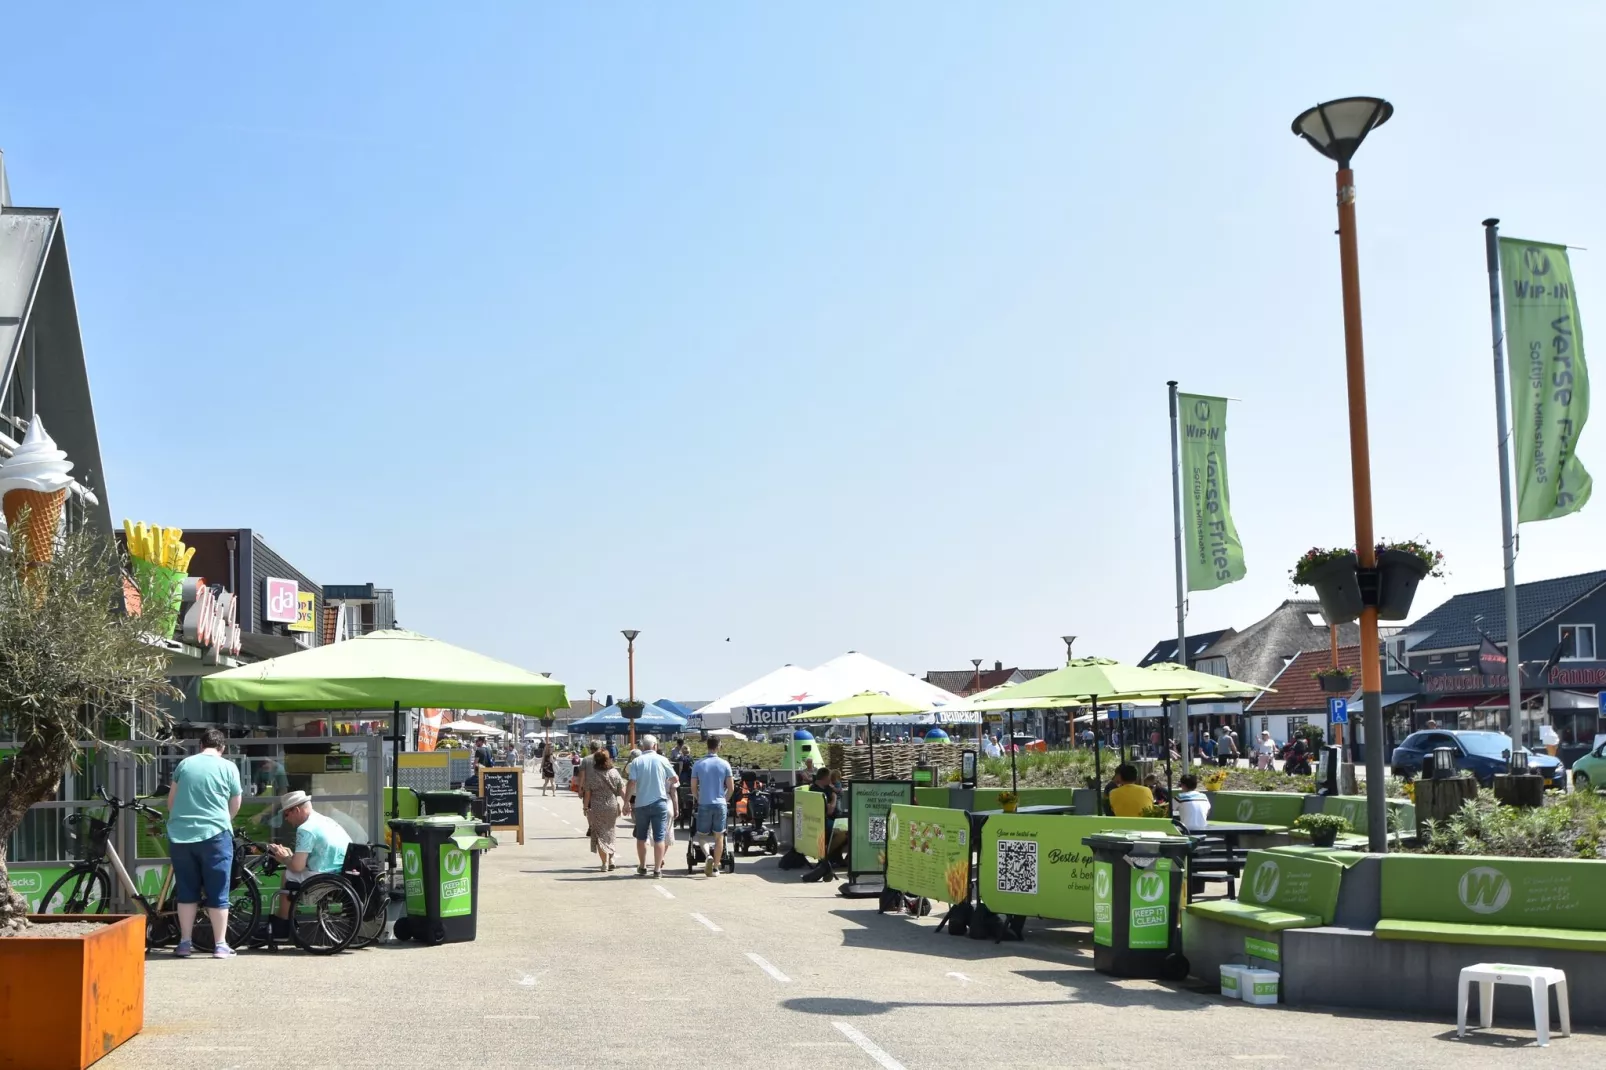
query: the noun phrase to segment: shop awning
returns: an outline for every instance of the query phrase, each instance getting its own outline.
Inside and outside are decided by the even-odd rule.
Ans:
[[[539,715],[568,705],[564,684],[538,674],[410,631],[389,629],[206,676],[201,681],[201,700],[279,711],[309,711],[403,707],[474,709]]]
[[[1506,692],[1482,694],[1462,694],[1445,696],[1417,705],[1417,711],[1454,711],[1478,709],[1505,709],[1508,705],[1508,696]],[[1539,697],[1541,691],[1523,691],[1521,698],[1525,704]]]

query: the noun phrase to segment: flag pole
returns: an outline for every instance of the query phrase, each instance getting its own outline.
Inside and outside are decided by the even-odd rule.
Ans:
[[[1490,218],[1483,221],[1486,234],[1486,258],[1488,267],[1500,483],[1506,629],[1506,658],[1508,681],[1508,725],[1514,747],[1523,747],[1523,713],[1521,701],[1521,668],[1518,649],[1520,626],[1515,580],[1516,528],[1512,517],[1510,439],[1508,423],[1498,230],[1499,219]]]
[[[1167,381],[1168,389],[1174,521],[1174,549],[1176,588],[1177,648],[1176,661],[1184,668],[1188,668],[1185,628],[1186,602],[1183,536],[1180,446],[1177,381]],[[1191,766],[1191,748],[1189,741],[1186,698],[1178,698],[1176,721],[1171,736],[1181,742],[1182,766],[1185,773]]]

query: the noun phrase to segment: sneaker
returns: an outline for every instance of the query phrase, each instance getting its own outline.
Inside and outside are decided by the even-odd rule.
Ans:
[[[713,858],[710,854],[704,866],[704,872],[707,877],[713,877],[716,872],[716,866]]]
[[[617,868],[615,862],[610,859],[607,865],[607,870],[611,872]]]
[[[652,877],[655,879],[661,879],[662,874],[661,869],[655,867],[652,872]]]
[[[645,865],[638,864],[636,871],[638,876],[644,876],[648,873]]]
[[[190,958],[193,952],[193,945],[192,941],[186,940],[181,940],[175,948],[173,953],[175,958]]]
[[[220,943],[214,946],[212,957],[215,959],[226,959],[236,957],[236,951],[227,945]]]

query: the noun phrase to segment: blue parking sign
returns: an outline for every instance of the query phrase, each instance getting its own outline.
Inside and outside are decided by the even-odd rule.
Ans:
[[[1348,710],[1347,699],[1335,697],[1329,699],[1329,718],[1331,724],[1348,724]]]

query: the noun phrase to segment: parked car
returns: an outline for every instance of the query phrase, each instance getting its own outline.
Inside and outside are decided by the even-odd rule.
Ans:
[[[1573,765],[1573,786],[1575,790],[1585,791],[1606,789],[1606,738],[1598,738],[1596,746],[1586,755],[1576,760]]]
[[[1457,753],[1456,768],[1470,772],[1485,786],[1490,786],[1495,775],[1508,772],[1512,744],[1511,737],[1499,732],[1436,729],[1411,733],[1393,752],[1391,765],[1394,775],[1404,778],[1415,778],[1421,775],[1424,760],[1440,747],[1452,747]],[[1547,754],[1536,754],[1524,748],[1529,757],[1530,770],[1544,775],[1546,787],[1566,789],[1566,774],[1559,760]]]

